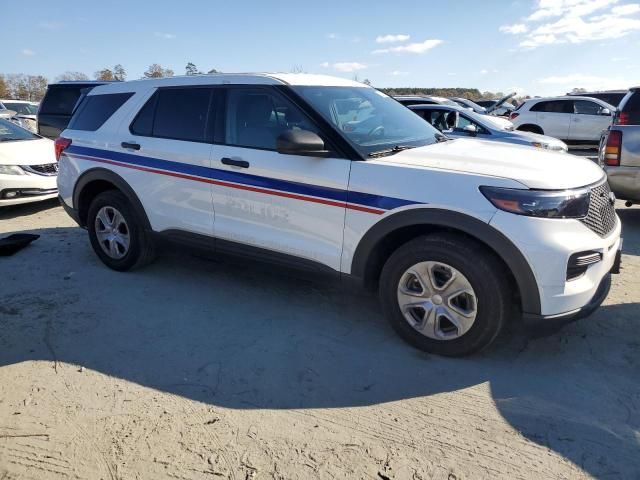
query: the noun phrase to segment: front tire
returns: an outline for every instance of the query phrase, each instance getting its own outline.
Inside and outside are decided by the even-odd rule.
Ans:
[[[478,351],[490,345],[502,330],[510,310],[510,292],[503,266],[493,253],[479,243],[460,235],[442,233],[418,237],[397,249],[386,262],[381,273],[379,294],[384,313],[396,332],[409,343],[424,351],[447,356],[464,356]]]
[[[113,270],[126,271],[148,264],[155,258],[155,246],[148,232],[144,229],[142,220],[135,212],[127,198],[118,190],[109,190],[101,193],[94,198],[89,208],[87,222],[87,227],[92,247],[103,263]]]

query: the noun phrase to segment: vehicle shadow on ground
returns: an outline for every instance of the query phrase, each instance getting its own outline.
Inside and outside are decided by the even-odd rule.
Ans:
[[[400,341],[382,317],[374,297],[344,291],[340,283],[310,280],[303,273],[232,259],[205,260],[184,255],[170,254],[143,270],[122,274],[103,268],[89,248],[85,232],[75,227],[35,230],[42,239],[12,257],[0,259],[0,268],[7,280],[0,295],[0,367],[30,360],[53,360],[81,366],[151,388],[217,406],[238,409],[291,409],[353,407],[420,398],[428,409],[429,396],[488,383],[498,412],[522,435],[557,452],[598,478],[636,478],[640,468],[640,385],[640,304],[606,305],[592,317],[547,338],[531,339],[519,332],[501,339],[491,351],[465,359],[440,358],[419,352]]]
[[[51,199],[44,201],[18,205],[4,206],[0,207],[0,221],[9,220],[23,216],[33,215],[39,212],[46,212],[44,211],[60,206],[58,199]]]

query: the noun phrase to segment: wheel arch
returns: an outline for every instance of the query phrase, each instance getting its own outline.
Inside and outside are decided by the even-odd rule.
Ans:
[[[526,124],[519,125],[516,129],[516,130],[534,133],[540,134],[544,134],[544,130],[539,125],[531,123],[524,123]]]
[[[369,229],[358,243],[351,263],[351,275],[360,279],[369,289],[376,284],[382,267],[392,252],[401,245],[420,235],[442,231],[449,231],[467,236],[484,245],[500,259],[516,283],[523,313],[540,314],[541,308],[539,289],[532,270],[524,256],[507,237],[487,223],[465,214],[436,208],[407,210],[395,214],[382,220]]]
[[[97,195],[108,190],[117,190],[124,194],[133,207],[136,213],[143,221],[143,227],[147,230],[151,230],[151,226],[143,206],[140,200],[132,188],[121,176],[110,170],[98,167],[88,170],[81,175],[75,185],[73,195],[73,205],[77,212],[80,226],[86,227],[89,207],[92,199]]]

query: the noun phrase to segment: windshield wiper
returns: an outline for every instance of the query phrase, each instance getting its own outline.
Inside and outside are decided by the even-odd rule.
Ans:
[[[453,140],[453,139],[442,134],[439,134],[435,136],[437,144],[438,143],[440,143],[448,141]]]
[[[381,157],[391,155],[409,149],[416,148],[416,146],[402,145],[396,145],[392,148],[374,152],[368,154],[368,157],[373,158]]]

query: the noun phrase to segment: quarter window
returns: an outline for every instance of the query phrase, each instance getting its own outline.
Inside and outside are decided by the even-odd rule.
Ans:
[[[91,131],[95,131],[101,127],[134,93],[120,93],[117,94],[89,95],[84,98],[70,122],[68,128],[74,130]]]

